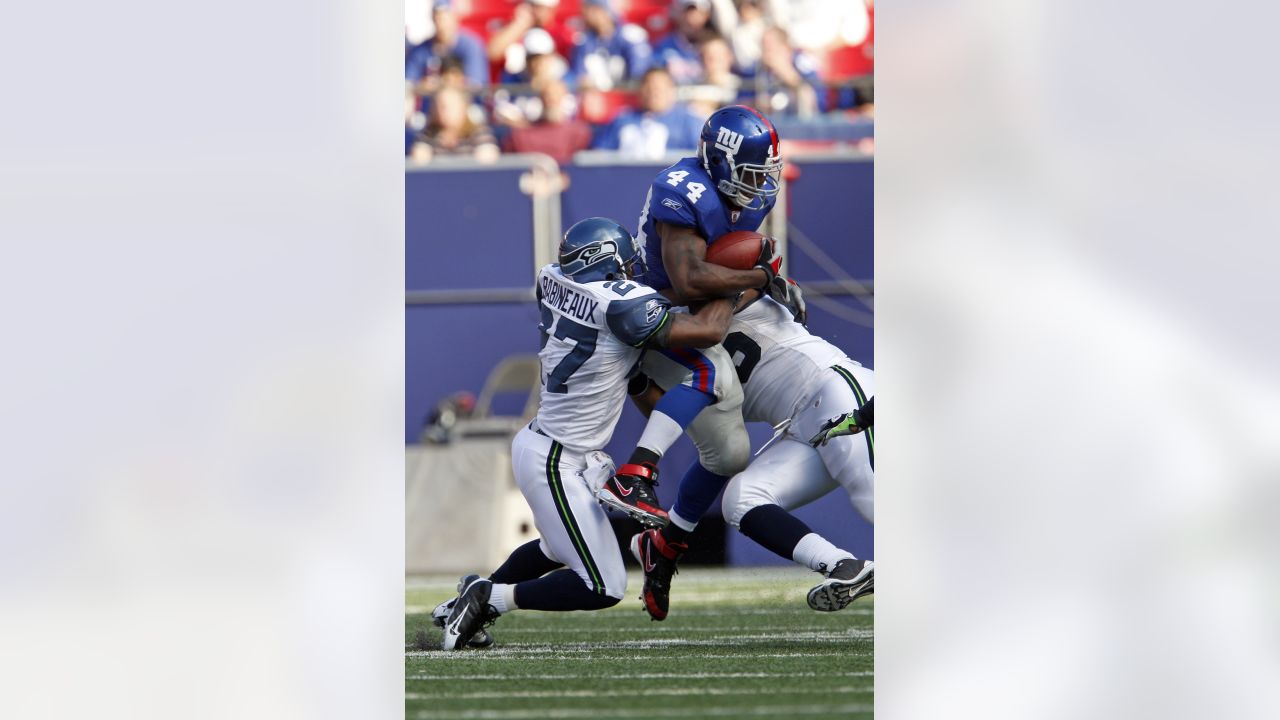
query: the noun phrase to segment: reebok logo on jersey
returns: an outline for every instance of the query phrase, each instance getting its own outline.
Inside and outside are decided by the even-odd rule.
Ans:
[[[660,317],[664,308],[661,302],[656,299],[650,299],[646,304],[646,322],[652,323]]]
[[[715,146],[726,153],[730,158],[734,157],[739,150],[744,140],[744,136],[725,127],[721,127],[718,133]]]
[[[678,201],[671,198],[665,198],[662,202],[663,205],[673,210],[678,210],[682,208],[682,204]]]

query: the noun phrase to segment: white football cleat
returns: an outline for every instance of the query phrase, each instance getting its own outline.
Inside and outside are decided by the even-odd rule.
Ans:
[[[831,612],[843,609],[859,597],[873,593],[874,573],[874,562],[869,560],[843,559],[830,572],[827,579],[810,590],[807,596],[807,601],[810,608],[816,611]]]

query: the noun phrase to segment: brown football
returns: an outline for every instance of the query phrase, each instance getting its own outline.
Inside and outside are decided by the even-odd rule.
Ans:
[[[722,235],[709,245],[705,258],[707,262],[734,269],[745,270],[754,267],[759,260],[764,236],[754,231],[740,230]]]

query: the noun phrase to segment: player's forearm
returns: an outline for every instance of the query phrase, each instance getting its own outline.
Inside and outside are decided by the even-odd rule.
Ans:
[[[708,302],[694,314],[671,314],[670,330],[656,339],[661,347],[680,347],[707,348],[722,342],[727,332],[733,314],[734,302],[729,299],[717,299]]]
[[[684,301],[731,296],[745,290],[759,288],[767,282],[766,273],[760,269],[737,270],[703,262],[690,263],[687,273],[680,278],[672,278],[674,286]]]

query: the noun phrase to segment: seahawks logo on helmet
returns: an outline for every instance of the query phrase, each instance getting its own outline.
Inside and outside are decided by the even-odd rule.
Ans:
[[[616,243],[610,240],[600,242],[589,244],[575,250],[565,255],[561,259],[562,272],[571,276],[604,259],[618,255],[618,247]]]

